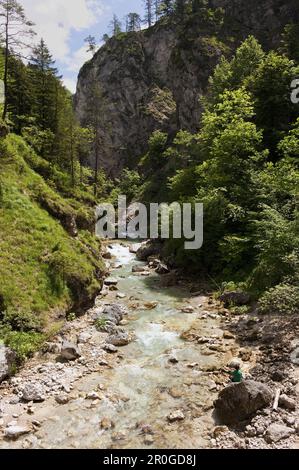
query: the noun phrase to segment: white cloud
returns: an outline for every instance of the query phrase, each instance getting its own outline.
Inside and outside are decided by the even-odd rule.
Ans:
[[[95,25],[105,10],[101,1],[97,0],[20,0],[23,6],[29,19],[33,21],[36,25],[34,29],[38,33],[38,38],[43,37],[55,59],[65,62],[69,62],[71,54],[70,37],[72,31],[82,31]]]
[[[64,78],[63,82],[64,82],[65,87],[74,94],[76,91],[76,86],[77,82],[75,78]]]
[[[65,61],[66,65],[66,70],[70,72],[77,72],[80,68],[87,60],[91,59],[93,54],[89,52],[87,52],[87,45],[84,45],[79,49],[75,51],[68,56]]]

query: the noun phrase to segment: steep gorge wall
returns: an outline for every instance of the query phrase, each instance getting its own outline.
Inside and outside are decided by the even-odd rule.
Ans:
[[[266,49],[278,47],[285,24],[299,20],[299,2],[295,0],[210,0],[210,6],[216,9],[221,7],[224,14],[223,21],[209,20],[201,14],[194,15],[183,24],[173,22],[166,24],[162,22],[147,30],[137,33],[131,33],[112,39],[96,53],[93,59],[84,65],[80,71],[75,102],[79,118],[84,124],[89,103],[88,91],[95,79],[100,84],[104,98],[101,112],[101,123],[99,131],[102,138],[100,164],[110,175],[117,176],[126,164],[134,165],[135,159],[146,151],[148,138],[155,129],[162,129],[173,135],[179,128],[196,131],[199,125],[202,109],[200,98],[205,92],[211,73],[223,54],[231,54],[240,43],[250,34],[255,35]],[[90,161],[91,167],[95,163]],[[216,18],[221,16],[220,11]]]

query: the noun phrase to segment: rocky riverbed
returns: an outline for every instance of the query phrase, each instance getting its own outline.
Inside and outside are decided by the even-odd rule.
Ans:
[[[0,448],[208,448],[277,448],[297,447],[299,443],[298,382],[299,374],[297,365],[286,361],[296,346],[289,337],[286,344],[273,341],[271,351],[264,346],[263,335],[268,331],[262,320],[252,315],[232,316],[229,311],[206,294],[199,293],[184,279],[172,272],[153,255],[148,263],[137,261],[135,256],[138,246],[117,244],[112,245],[105,255],[111,273],[100,296],[91,310],[81,317],[66,323],[60,333],[15,376],[0,385]],[[274,392],[280,388],[279,406],[273,412],[272,403],[259,411],[253,419],[226,426],[216,421],[213,403],[229,381],[227,365],[233,360],[241,361],[246,378],[262,381]],[[245,324],[252,334],[250,342],[243,336]]]

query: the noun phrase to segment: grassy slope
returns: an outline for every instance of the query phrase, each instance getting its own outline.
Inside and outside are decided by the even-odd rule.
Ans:
[[[70,203],[47,185],[44,179],[31,169],[24,159],[33,153],[18,136],[10,135],[5,141],[1,140],[0,147],[0,306],[2,325],[0,337],[23,352],[23,343],[39,343],[40,333],[53,330],[53,319],[58,317],[58,312],[62,313],[89,303],[97,293],[101,283],[100,274],[104,268],[97,255],[100,244],[87,232],[79,232],[79,237],[73,238],[67,233],[60,222],[38,204],[41,199],[56,207],[61,214],[75,212]]]

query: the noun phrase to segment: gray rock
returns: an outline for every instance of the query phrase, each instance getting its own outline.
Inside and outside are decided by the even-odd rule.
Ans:
[[[126,294],[122,293],[118,293],[117,292],[116,297],[120,299],[125,299],[126,298]]]
[[[132,272],[135,273],[141,273],[147,270],[146,266],[138,265],[134,265],[132,268]]]
[[[218,416],[223,423],[229,424],[245,420],[254,415],[257,411],[266,407],[272,402],[273,393],[265,384],[249,380],[248,380],[238,384],[231,384],[221,391],[218,398],[215,402],[215,408]]]
[[[159,263],[159,264],[155,270],[156,272],[157,273],[161,275],[169,274],[170,271],[166,264],[162,263]]]
[[[127,316],[127,311],[125,307],[117,303],[106,305],[97,311],[93,317],[96,322],[100,322],[103,324],[101,328],[102,331],[105,331],[111,334],[115,332],[117,324],[118,326],[126,314]]]
[[[168,415],[167,418],[169,422],[183,421],[185,418],[185,416],[182,410],[176,410]]]
[[[86,396],[86,399],[89,400],[101,400],[101,396],[95,391],[93,391],[89,392]]]
[[[104,282],[105,285],[108,286],[117,286],[118,282],[119,282],[118,279],[114,278],[107,278]]]
[[[131,244],[129,248],[130,253],[135,254],[136,254],[139,249],[141,245],[139,244]]]
[[[10,349],[6,347],[2,344],[0,344],[0,383],[10,376],[12,374],[15,364],[16,358],[16,354]]]
[[[276,443],[280,441],[289,437],[289,436],[295,432],[292,428],[279,424],[275,424],[275,423],[269,426],[266,432],[265,436],[265,440],[269,443]]]
[[[62,345],[60,355],[64,360],[71,361],[78,359],[81,355],[77,346],[77,345],[68,341],[64,341]]]
[[[247,305],[250,301],[250,295],[246,293],[234,291],[235,292],[225,292],[221,295],[220,299],[223,303],[226,308],[232,306],[242,306]]]
[[[272,380],[276,382],[281,382],[286,379],[287,375],[285,371],[283,370],[279,370],[279,369],[272,372],[271,377]]]
[[[22,393],[22,400],[26,402],[42,402],[45,400],[44,391],[42,387],[38,384],[33,384],[27,383]]]
[[[128,345],[131,341],[131,337],[128,332],[123,331],[119,331],[114,334],[109,336],[106,341],[107,341],[108,344],[115,346],[120,347]]]
[[[168,360],[168,362],[170,362],[172,364],[176,364],[180,361],[174,356],[170,356]]]
[[[162,246],[161,242],[154,240],[141,245],[139,249],[137,250],[136,255],[139,261],[147,261],[149,257],[154,256],[156,256],[160,254],[162,250]]]
[[[61,349],[61,344],[52,342],[48,342],[46,343],[45,343],[42,349],[43,353],[58,354],[60,353]]]
[[[299,365],[299,347],[298,347],[292,351],[291,356],[291,362],[295,365]]]
[[[83,343],[83,344],[87,343],[91,340],[92,336],[90,333],[84,332],[82,333],[78,336],[77,342],[78,340],[78,344]]]
[[[16,440],[20,437],[24,435],[28,434],[32,431],[31,430],[29,427],[25,426],[19,426],[15,425],[17,426],[8,426],[4,431],[4,437],[7,439],[12,440]]]
[[[55,397],[55,401],[59,404],[61,405],[65,405],[65,404],[69,403],[70,399],[70,396],[65,393],[63,394],[61,394]]]
[[[279,406],[286,409],[293,411],[296,409],[296,401],[291,398],[284,394],[280,396],[279,401]]]
[[[106,344],[103,346],[103,350],[104,350],[109,353],[113,354],[118,352],[118,351],[117,347],[112,344]]]

